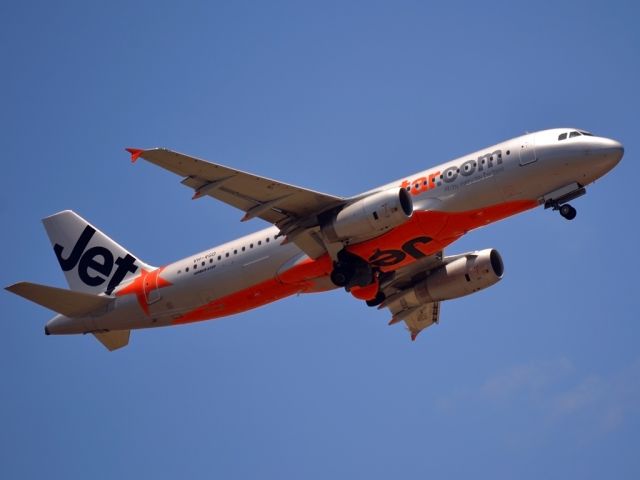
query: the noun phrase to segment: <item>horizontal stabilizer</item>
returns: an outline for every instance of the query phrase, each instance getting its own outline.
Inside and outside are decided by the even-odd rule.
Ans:
[[[20,282],[5,288],[9,291],[24,298],[68,317],[78,317],[83,316],[100,308],[106,307],[112,299],[101,296],[42,285],[28,282]]]
[[[94,336],[110,351],[118,349],[128,345],[130,336],[130,330],[122,330],[118,331],[113,331],[101,333],[94,333]]]

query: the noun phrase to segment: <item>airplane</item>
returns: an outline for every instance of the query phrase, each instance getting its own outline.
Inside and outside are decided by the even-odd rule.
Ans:
[[[298,187],[161,148],[128,150],[132,162],[143,159],[182,177],[181,183],[193,190],[193,199],[211,197],[244,211],[243,222],[257,217],[269,223],[270,227],[158,268],[139,259],[73,211],[65,210],[42,220],[70,290],[21,281],[5,289],[58,313],[45,325],[45,335],[92,333],[109,351],[128,345],[131,330],[190,323],[238,314],[295,294],[321,292],[341,288],[369,306],[389,309],[392,318],[389,324],[404,322],[413,340],[424,329],[439,322],[441,302],[465,296],[493,285],[503,278],[504,266],[500,253],[494,247],[445,257],[443,249],[470,231],[539,206],[556,211],[567,220],[575,219],[577,211],[569,202],[585,194],[586,187],[615,167],[624,155],[622,143],[575,128],[555,128],[522,135],[351,197],[340,197]]]

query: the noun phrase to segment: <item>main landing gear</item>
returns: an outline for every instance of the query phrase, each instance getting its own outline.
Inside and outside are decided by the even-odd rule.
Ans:
[[[367,306],[371,307],[375,307],[383,303],[386,298],[386,297],[383,292],[379,291],[374,298],[370,300],[366,300],[366,302]]]
[[[345,287],[348,291],[353,287],[365,287],[371,285],[375,280],[373,268],[363,259],[343,249],[338,253],[336,262],[330,276],[332,282],[339,287]]]
[[[386,275],[373,267],[362,258],[345,250],[341,250],[338,254],[334,267],[330,275],[331,280],[337,287],[344,287],[346,291],[351,293],[354,297],[360,300],[364,300],[368,306],[372,307],[380,305],[386,298],[384,294],[379,290],[381,281]]]

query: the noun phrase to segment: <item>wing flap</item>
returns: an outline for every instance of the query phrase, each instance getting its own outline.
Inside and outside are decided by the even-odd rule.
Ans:
[[[389,325],[393,325],[400,322],[404,322],[413,342],[421,331],[439,322],[440,302],[421,302],[411,291],[417,283],[423,280],[430,272],[444,264],[443,252],[441,251],[423,258],[407,266],[397,270],[392,277],[381,284],[381,290],[386,298],[379,308],[388,308],[392,315]]]
[[[411,335],[411,340],[414,341],[419,333],[423,330],[439,322],[440,302],[434,302],[432,303],[426,303],[414,308],[410,313],[403,318],[405,324]]]

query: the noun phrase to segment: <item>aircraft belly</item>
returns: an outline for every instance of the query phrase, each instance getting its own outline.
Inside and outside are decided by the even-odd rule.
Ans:
[[[278,245],[269,249],[269,251],[241,259],[233,264],[215,271],[207,282],[202,284],[199,290],[202,297],[209,302],[271,279],[275,278],[282,265],[301,252],[293,243],[284,245]]]

